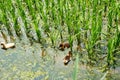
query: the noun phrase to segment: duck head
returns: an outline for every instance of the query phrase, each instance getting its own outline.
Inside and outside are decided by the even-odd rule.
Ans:
[[[61,49],[63,52],[65,47],[63,43],[60,43],[59,48],[60,51]]]

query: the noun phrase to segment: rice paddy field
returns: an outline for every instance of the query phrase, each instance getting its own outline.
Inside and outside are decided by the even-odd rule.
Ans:
[[[13,43],[15,44],[15,48],[6,49],[2,49],[3,45],[0,45],[0,80],[120,80],[120,0],[0,0],[0,43],[5,42],[6,44]],[[64,60],[68,60],[68,64],[65,64]],[[72,56],[68,55],[70,51]],[[67,42],[67,46],[65,45]]]

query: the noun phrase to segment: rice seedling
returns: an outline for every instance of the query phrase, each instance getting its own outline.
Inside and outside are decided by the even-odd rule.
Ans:
[[[23,1],[17,0],[17,4],[19,8],[18,11],[19,14],[22,19],[24,26],[25,32],[27,36],[27,37],[32,38],[32,36],[30,36],[30,33],[31,29],[30,28],[32,27],[28,26],[27,17],[25,16],[27,16],[25,12],[26,11],[27,13],[27,10],[25,6],[25,2],[24,4]]]
[[[76,57],[75,66],[73,74],[73,80],[77,80],[78,71],[79,65],[78,67],[79,63],[79,55],[77,53]]]
[[[58,31],[59,30],[61,42],[63,42],[63,33],[65,29],[65,14],[66,16],[64,9],[64,1],[62,0],[58,0],[57,4],[55,5],[59,5],[56,7],[58,7],[57,12],[58,10],[58,13],[56,17],[57,20],[56,20],[55,24],[59,25],[57,27]]]
[[[68,40],[69,42],[71,51],[73,51],[72,47],[73,45],[73,40],[74,40],[72,36],[69,36]]]
[[[48,19],[49,21],[49,15],[48,17],[49,11],[49,7],[48,2],[49,4],[48,0],[44,1],[46,2],[41,2],[41,7],[42,5],[41,10],[41,14],[40,12],[41,16],[43,22],[44,30],[46,33],[50,31],[49,28],[50,27],[48,21],[49,23]]]
[[[120,38],[119,40],[120,33],[118,27],[118,6],[115,6],[115,2],[114,1],[112,5],[110,5],[109,10],[110,8],[110,12],[108,14],[108,33],[110,34],[107,47],[108,47],[107,58],[107,65],[104,67],[109,70],[112,68],[114,68],[114,70],[117,64],[116,62],[119,48],[118,48],[120,44],[119,42]],[[114,6],[114,10],[112,7],[110,6]],[[115,19],[115,23],[113,23],[114,21],[113,20]],[[116,30],[115,31],[115,32],[112,31]]]
[[[114,44],[114,40],[112,38],[110,41],[109,39],[108,46],[108,50],[107,61],[108,65],[107,63],[108,67],[109,70],[111,66],[111,65],[115,64],[113,63],[114,57],[113,56]]]
[[[43,46],[42,44],[47,43],[52,46],[51,47],[55,49],[56,46],[59,41],[64,42],[69,42],[70,51],[74,52],[75,50],[74,46],[79,46],[85,49],[82,51],[78,53],[85,53],[84,56],[80,57],[80,55],[75,55],[76,57],[76,62],[74,66],[75,66],[73,76],[73,80],[77,80],[79,75],[78,71],[80,66],[78,66],[79,60],[80,62],[79,58],[83,58],[83,60],[87,61],[88,60],[89,65],[94,65],[98,67],[105,65],[105,69],[103,66],[102,68],[109,71],[111,68],[115,68],[117,63],[120,47],[120,30],[119,26],[120,26],[119,20],[120,16],[120,1],[116,0],[99,0],[101,1],[95,0],[97,1],[83,0],[85,1],[79,0],[75,1],[73,0],[67,1],[69,0],[56,0],[58,1],[52,0],[12,0],[6,0],[8,1],[1,0],[0,7],[0,26],[1,34],[5,37],[7,36],[2,32],[2,27],[5,27],[7,30],[9,35],[12,36],[14,35],[12,31],[12,27],[13,29],[14,27],[15,33],[19,39],[23,38],[24,35],[22,29],[24,29],[25,33],[25,34],[30,41],[33,42],[36,40]],[[101,60],[105,63],[101,63],[102,65],[97,64],[97,63],[100,59],[101,58],[105,58]],[[107,72],[106,72],[101,79],[101,80],[106,79]],[[61,47],[65,48],[65,45]],[[46,40],[47,41],[42,41],[42,40]],[[102,48],[104,47],[105,49]],[[44,49],[43,52],[44,54]],[[63,52],[65,51],[64,49]]]
[[[88,41],[89,41],[86,46],[86,47],[88,51],[88,56],[90,60],[92,60],[97,61],[95,60],[97,56],[97,55],[94,50],[96,49],[94,48],[99,48],[97,46],[98,44],[97,43],[100,39],[101,37],[100,32],[101,34],[102,25],[101,27],[102,24],[101,17],[98,16],[101,16],[101,12],[97,10],[98,6],[97,5],[98,2],[96,0],[93,4],[93,7],[91,20],[92,20],[91,24],[90,33],[90,37],[88,37]],[[100,22],[97,21],[100,20]],[[100,15],[97,15],[98,14]]]
[[[33,5],[33,1],[29,1],[27,0],[26,3],[28,6],[29,14],[30,14],[32,18],[33,26],[35,30],[37,37],[38,40],[36,41],[41,42],[41,31],[40,31],[38,23],[39,23],[39,19],[37,19],[37,14],[36,16],[37,12],[36,14],[37,11],[35,11],[35,5]]]
[[[10,9],[7,9],[10,10],[10,11],[7,12],[10,12],[10,14],[12,18],[11,19],[13,21],[13,26],[16,34],[20,38],[21,35],[23,34],[21,33],[21,29],[19,24],[19,22],[18,23],[19,19],[18,19],[18,15],[16,13],[17,13],[17,9],[15,7],[16,4],[15,3],[13,4],[13,2],[11,0],[8,1],[8,4],[9,4]],[[11,30],[10,32],[13,31]],[[7,11],[7,10],[6,10]]]
[[[116,62],[118,53],[117,53],[119,49],[118,46],[119,48],[120,42],[120,37],[119,39],[120,35],[120,32],[119,32],[115,34],[115,36],[108,41],[108,47],[107,60],[107,68],[109,69],[114,68],[114,70],[117,63]]]
[[[51,33],[48,33],[50,39],[53,47],[55,47],[56,42],[59,36],[58,35],[58,31],[53,31],[55,30],[51,31]]]
[[[11,5],[10,6],[10,2],[9,5],[7,2],[1,1],[0,7],[1,11],[1,20],[3,24],[4,24],[8,31],[8,34],[12,36],[11,27],[10,26],[8,14],[9,11],[7,10],[9,10]],[[4,6],[7,5],[9,6]]]
[[[80,45],[81,41],[80,36],[82,35],[80,34],[81,32],[80,33],[81,29],[82,26],[80,26],[81,24],[81,16],[80,18],[81,15],[79,11],[79,6],[78,8],[79,3],[78,5],[77,1],[74,5],[73,9],[71,10],[74,10],[73,16],[74,14],[72,21],[73,19],[73,24],[74,28],[73,26],[74,36],[75,34],[77,39],[77,45]],[[75,5],[76,3],[77,5],[77,6]],[[84,24],[84,23],[83,22],[83,24]],[[76,34],[77,34],[78,35],[76,35]]]

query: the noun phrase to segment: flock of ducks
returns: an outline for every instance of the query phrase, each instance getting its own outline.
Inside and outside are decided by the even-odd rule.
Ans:
[[[1,42],[1,46],[3,46],[1,48],[5,50],[9,49],[10,48],[15,48],[15,43],[9,43]],[[71,60],[72,56],[72,52],[70,50],[64,58],[63,61],[64,65],[67,65]],[[64,51],[66,47],[67,48],[70,48],[70,44],[68,43],[61,43],[59,46],[59,50]],[[43,49],[42,56],[46,55],[44,53],[43,55],[44,51]]]
[[[64,58],[63,61],[64,65],[66,65],[71,61],[72,57],[72,52],[70,50]],[[64,51],[66,47],[67,48],[70,48],[70,44],[68,43],[60,43],[59,48],[59,50]]]
[[[65,56],[63,59],[64,66],[65,65],[67,65],[72,59],[72,52],[70,50]],[[68,43],[60,43],[58,47],[59,50],[64,51],[65,49],[66,47],[67,49],[70,48],[70,44]],[[42,57],[45,57],[47,53],[46,52],[44,48],[43,47],[41,54]]]

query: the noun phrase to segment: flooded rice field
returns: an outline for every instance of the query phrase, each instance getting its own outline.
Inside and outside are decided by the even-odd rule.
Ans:
[[[74,72],[75,74],[76,63],[76,59],[70,61],[68,65],[64,65],[63,60],[64,57],[69,50],[69,49],[64,50],[66,51],[61,51],[58,49],[52,48],[49,46],[47,46],[44,50],[43,48],[41,44],[37,43],[33,43],[32,46],[29,44],[25,44],[24,41],[22,42],[23,41],[19,42],[19,41],[15,43],[15,45],[16,47],[12,49],[13,48],[5,50],[4,49],[0,49],[0,80],[73,80]],[[78,63],[77,72],[77,80],[105,80],[103,79],[102,79],[108,72],[103,73],[100,68],[101,67],[91,67],[87,65],[86,60],[87,59],[86,56],[82,55],[81,56]],[[116,67],[118,68],[111,70],[110,75],[108,78],[110,80],[119,80],[120,78],[118,75],[120,74],[120,67]],[[4,40],[1,36],[0,41],[1,42],[5,41]],[[102,64],[99,61],[98,65]],[[86,54],[85,52],[84,54]],[[44,54],[43,52],[44,51]]]
[[[120,22],[120,0],[1,0],[0,3],[0,61],[0,80],[120,80]]]

